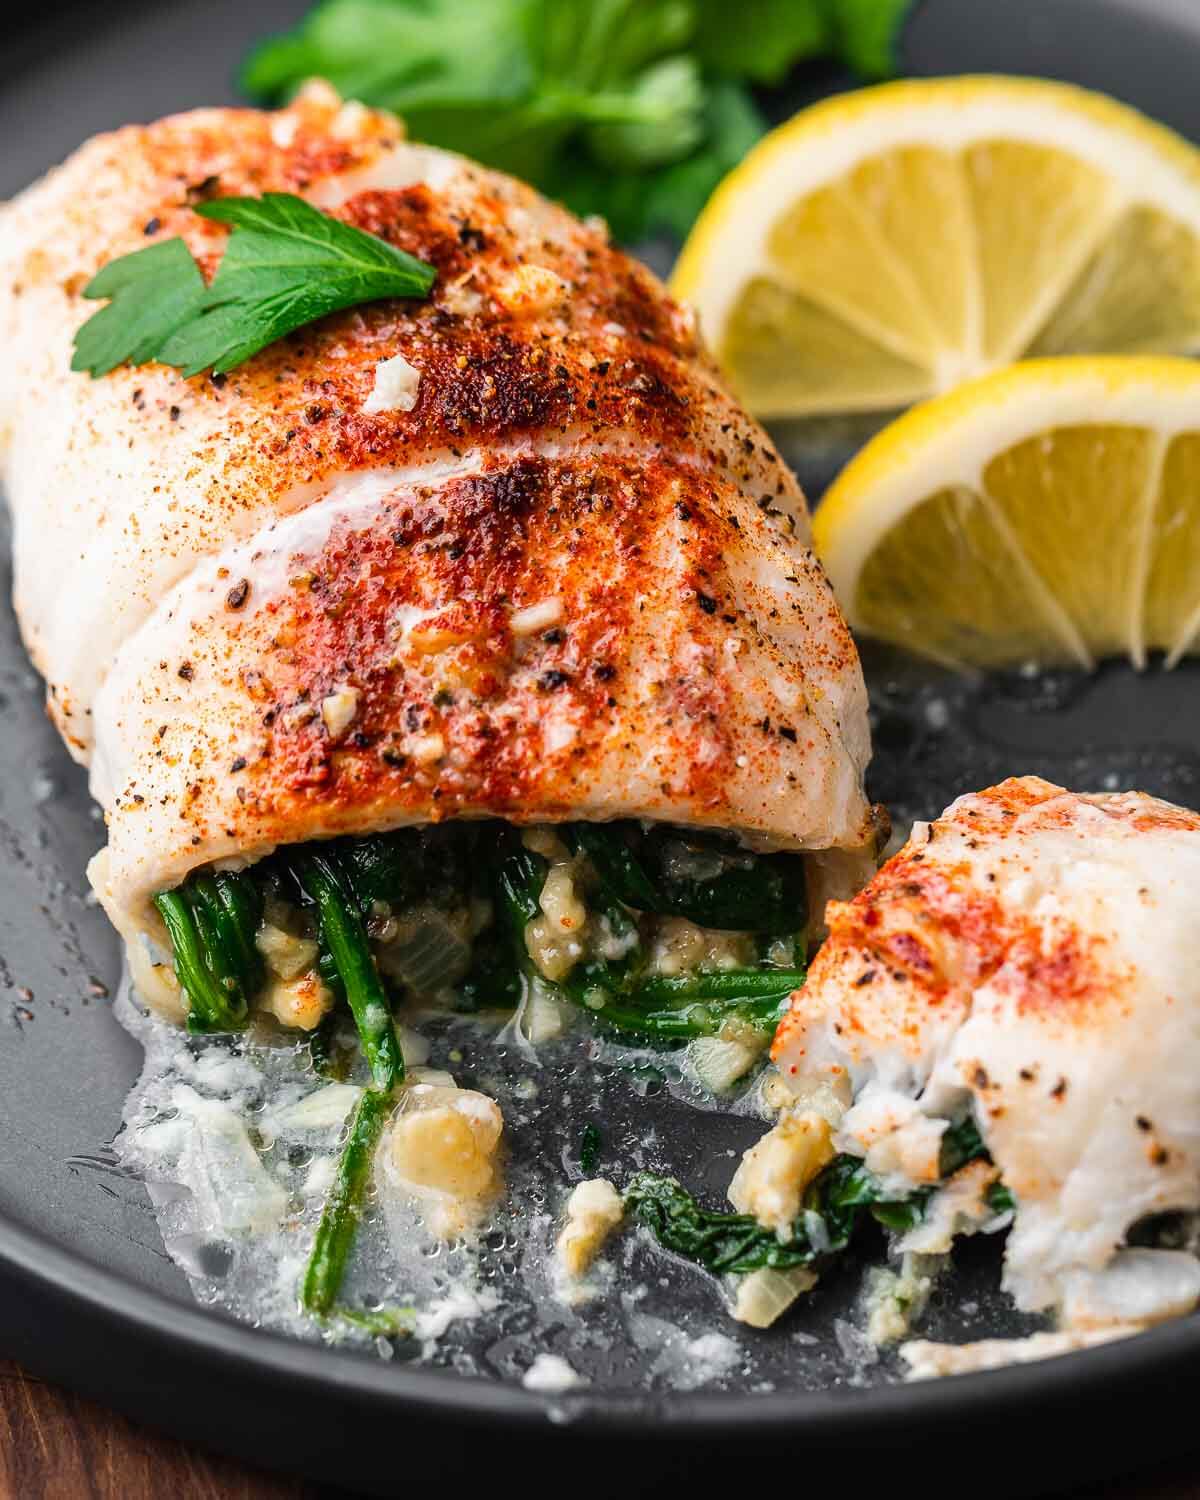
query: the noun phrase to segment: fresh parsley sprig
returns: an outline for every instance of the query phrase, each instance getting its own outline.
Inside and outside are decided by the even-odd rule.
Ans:
[[[777,84],[798,61],[820,56],[836,59],[862,77],[881,77],[897,71],[902,28],[915,0],[740,0],[736,7],[723,0],[449,0],[321,0],[292,31],[262,43],[247,60],[240,79],[244,92],[261,103],[280,103],[308,78],[324,77],[344,96],[399,112],[414,138],[445,146],[527,179],[577,212],[604,214],[617,237],[628,242],[663,229],[684,236],[710,193],[767,128],[749,86]]]
[[[328,216],[294,195],[273,192],[260,198],[227,197],[196,205],[195,213],[232,226],[232,232],[214,280],[208,286],[182,238],[173,238],[109,262],[82,291],[85,298],[111,300],[77,331],[71,369],[98,377],[118,367],[156,361],[178,367],[187,378],[206,370],[225,374],[283,336],[334,311],[385,298],[427,297],[437,274],[432,267],[379,238]]]

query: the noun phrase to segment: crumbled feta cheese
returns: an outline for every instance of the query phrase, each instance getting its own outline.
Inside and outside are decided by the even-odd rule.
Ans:
[[[569,288],[568,283],[549,268],[536,265],[522,265],[501,280],[494,292],[495,298],[508,312],[521,317],[534,316],[546,312],[565,299]]]
[[[342,686],[324,698],[321,705],[321,715],[330,737],[336,739],[345,733],[357,715],[360,698],[359,690],[349,686]]]
[[[556,1252],[560,1267],[569,1277],[580,1277],[587,1271],[607,1239],[623,1220],[624,1208],[620,1195],[609,1179],[597,1178],[578,1183],[567,1200],[564,1224],[557,1241]]]
[[[539,897],[541,915],[526,925],[525,941],[527,952],[543,976],[553,982],[564,978],[585,953],[583,935],[588,916],[586,907],[578,895],[574,880],[575,867],[564,847],[564,858],[553,860]],[[558,844],[556,836],[550,833],[549,838]]]
[[[416,406],[421,373],[406,360],[402,354],[376,364],[373,388],[361,409],[365,414],[374,414],[389,410],[410,411]]]
[[[539,905],[552,926],[566,932],[578,932],[587,920],[587,909],[577,896],[570,865],[558,864],[552,867],[547,876],[539,897]]]
[[[476,1229],[500,1189],[498,1154],[504,1122],[497,1102],[477,1091],[421,1083],[407,1088],[388,1134],[384,1154],[386,1180],[421,1199],[426,1207],[426,1223],[436,1236],[451,1239]]]
[[[575,1371],[563,1357],[549,1353],[539,1353],[522,1378],[522,1385],[528,1390],[547,1393],[557,1393],[586,1384],[586,1380]]]
[[[570,852],[559,834],[549,825],[534,825],[521,831],[521,841],[524,847],[552,862],[568,861],[571,857]]]
[[[620,933],[614,931],[612,922],[606,913],[600,913],[595,921],[592,937],[594,949],[602,957],[611,962],[618,961],[627,957],[638,948],[641,938],[637,927],[632,923]]]
[[[748,934],[723,930],[705,929],[681,917],[665,917],[660,920],[651,942],[648,965],[651,973],[666,975],[677,975],[700,968],[713,969],[728,969],[746,966],[754,960],[754,940]]]
[[[681,1389],[694,1389],[732,1372],[740,1362],[741,1356],[738,1344],[726,1334],[712,1331],[686,1341],[682,1353],[690,1368],[678,1381]]]
[[[537,634],[558,624],[563,616],[562,601],[554,597],[516,611],[511,616],[510,624],[513,635],[519,637]]]
[[[444,1335],[452,1324],[462,1321],[470,1321],[481,1315],[495,1310],[500,1305],[500,1298],[492,1288],[475,1288],[460,1284],[451,1288],[446,1294],[417,1315],[414,1324],[414,1334],[426,1345]]]
[[[802,1194],[809,1183],[834,1156],[829,1122],[811,1110],[802,1114],[787,1114],[761,1139],[745,1153],[730,1185],[729,1201],[740,1212],[753,1215],[763,1227],[787,1232],[800,1212]]]
[[[525,931],[526,949],[541,975],[555,983],[566,977],[584,955],[585,947],[577,932],[564,929],[544,914],[527,923]]]

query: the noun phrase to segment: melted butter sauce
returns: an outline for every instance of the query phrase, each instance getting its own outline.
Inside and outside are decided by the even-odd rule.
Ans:
[[[168,1253],[184,1271],[199,1301],[247,1322],[300,1336],[373,1343],[379,1355],[520,1381],[546,1353],[566,1361],[579,1379],[555,1390],[539,1365],[529,1388],[571,1400],[628,1367],[649,1362],[655,1387],[679,1389],[742,1384],[754,1371],[753,1353],[724,1315],[714,1287],[691,1308],[674,1305],[672,1281],[709,1279],[670,1264],[630,1234],[617,1239],[583,1283],[568,1289],[557,1276],[552,1253],[559,1212],[571,1186],[585,1175],[579,1160],[584,1122],[597,1123],[602,1142],[596,1172],[609,1172],[619,1181],[637,1169],[671,1165],[661,1123],[638,1125],[637,1114],[664,1101],[684,1121],[692,1108],[757,1132],[749,1096],[720,1105],[689,1077],[678,1055],[644,1052],[589,1038],[585,1025],[535,1051],[508,1025],[442,1014],[425,1016],[415,1024],[430,1048],[429,1064],[498,1099],[505,1117],[506,1197],[482,1232],[473,1239],[441,1244],[423,1225],[418,1204],[372,1187],[344,1290],[344,1302],[361,1311],[402,1310],[410,1335],[378,1338],[345,1324],[323,1332],[298,1311],[296,1291],[355,1095],[314,1075],[304,1045],[192,1038],[143,1011],[126,982],[115,1012],[146,1050],[146,1066],[128,1101],[113,1152],[122,1169],[141,1178],[149,1191]],[[732,1144],[693,1164],[697,1185],[710,1190],[731,1174],[739,1150]]]

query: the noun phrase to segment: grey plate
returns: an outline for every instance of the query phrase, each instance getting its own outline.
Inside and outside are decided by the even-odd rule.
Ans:
[[[646,1390],[635,1350],[602,1370],[588,1395],[557,1407],[493,1379],[469,1380],[281,1340],[199,1310],[163,1249],[142,1187],[113,1172],[106,1150],[141,1059],[104,999],[117,980],[117,951],[108,925],[85,897],[84,864],[104,838],[83,784],[40,710],[40,694],[5,606],[0,621],[0,1333],[29,1364],[191,1436],[315,1475],[390,1492],[399,1460],[381,1432],[458,1433],[439,1461],[444,1474],[480,1471],[482,1451],[512,1460],[524,1441],[606,1460],[619,1440],[647,1479],[703,1458],[707,1470],[807,1444],[854,1445],[857,1477],[867,1480],[873,1449],[922,1442],[984,1444],[1019,1420],[1031,1438],[1038,1422],[1053,1426],[1055,1458],[1017,1476],[1006,1463],[991,1471],[998,1487],[1027,1489],[1143,1457],[1135,1416],[1155,1406],[1155,1453],[1190,1440],[1187,1422],[1170,1420],[1200,1365],[1200,1326],[1190,1321],[1124,1345],[1046,1365],[922,1388],[804,1390],[794,1351],[770,1335],[759,1344],[758,1371],[776,1377],[777,1393],[671,1394]],[[868,652],[879,751],[871,786],[904,819],[933,812],[960,791],[1029,770],[1082,787],[1136,786],[1200,807],[1200,705],[1194,668],[1169,676],[1108,667],[1095,678],[963,684],[883,652]],[[231,96],[229,66],[251,39],[290,20],[302,5],[183,1],[62,9],[5,45],[0,103],[0,195],[13,191],[97,129]],[[1007,0],[925,0],[907,32],[914,73],[999,69],[1071,78],[1118,93],[1200,138],[1200,99],[1193,82],[1200,55],[1200,16],[1187,0]],[[687,1159],[709,1160],[731,1140],[657,1100],[640,1107],[631,1129],[668,1117]],[[993,1327],[1019,1327],[994,1299],[995,1259],[972,1249],[956,1270],[958,1296],[986,1300]],[[814,491],[859,434],[840,433],[817,452],[806,434],[783,434]],[[805,1324],[825,1340],[854,1289],[836,1277],[815,1301]],[[771,107],[780,111],[847,81],[814,69]],[[672,1296],[699,1317],[712,1307],[710,1288],[683,1277]],[[932,1313],[931,1332],[960,1335],[970,1324],[948,1298]],[[505,1369],[502,1336],[474,1350],[490,1375]],[[566,1123],[548,1118],[543,1142],[557,1157]]]

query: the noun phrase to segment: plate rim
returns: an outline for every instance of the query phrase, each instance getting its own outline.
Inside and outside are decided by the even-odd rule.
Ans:
[[[182,1352],[240,1366],[248,1376],[325,1396],[332,1390],[365,1407],[455,1419],[467,1427],[502,1426],[517,1439],[548,1434],[621,1435],[648,1444],[670,1443],[701,1428],[716,1440],[773,1435],[827,1442],[896,1440],[911,1446],[924,1434],[943,1434],[957,1422],[972,1426],[1055,1415],[1072,1403],[1081,1426],[1094,1420],[1105,1399],[1138,1398],[1200,1368],[1200,1316],[1186,1317],[1112,1343],[1023,1365],[923,1382],[819,1390],[648,1392],[639,1387],[602,1387],[555,1396],[527,1391],[515,1383],[423,1366],[389,1363],[366,1352],[337,1349],[232,1321],[212,1309],[172,1297],[70,1249],[62,1242],[0,1209],[0,1279],[33,1283],[70,1312],[109,1326],[162,1368]],[[67,1339],[51,1337],[19,1353],[21,1364],[79,1388],[86,1384],[63,1373],[72,1353]],[[1153,0],[1164,19],[1194,19],[1181,0]],[[142,1419],[165,1428],[173,1425],[161,1400]],[[1107,0],[1114,9],[1132,9],[1134,0]],[[39,25],[37,42],[44,42],[51,27]],[[554,1413],[566,1409],[572,1418],[564,1424]],[[210,1443],[221,1447],[221,1434],[213,1432]],[[0,1309],[0,1330],[10,1320]],[[722,1314],[714,1299],[714,1325]],[[115,1388],[109,1404],[121,1404]]]
[[[518,1439],[552,1427],[584,1435],[620,1432],[631,1438],[668,1441],[700,1424],[709,1438],[775,1433],[785,1424],[790,1435],[832,1441],[873,1428],[881,1435],[929,1422],[943,1428],[957,1417],[973,1422],[985,1414],[990,1424],[1029,1410],[1031,1402],[1044,1401],[1043,1417],[1066,1398],[1083,1406],[1140,1378],[1150,1387],[1186,1366],[1193,1375],[1200,1360],[1200,1320],[1182,1317],[1099,1346],[996,1369],[925,1380],[856,1387],[841,1384],[817,1390],[649,1392],[639,1387],[599,1387],[554,1395],[532,1392],[504,1379],[376,1359],[364,1350],[340,1349],[236,1322],[199,1304],[190,1305],[106,1268],[0,1213],[0,1269],[36,1282],[60,1301],[72,1302],[167,1352],[180,1345],[193,1355],[240,1363],[253,1375],[327,1393],[331,1386],[353,1401],[503,1425]],[[36,1366],[37,1358],[21,1354],[22,1363]]]

